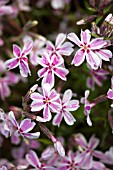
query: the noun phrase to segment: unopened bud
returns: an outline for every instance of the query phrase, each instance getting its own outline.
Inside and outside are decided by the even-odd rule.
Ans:
[[[96,19],[96,15],[91,15],[93,16],[89,16],[75,23],[78,25],[82,25],[92,21],[95,17]]]

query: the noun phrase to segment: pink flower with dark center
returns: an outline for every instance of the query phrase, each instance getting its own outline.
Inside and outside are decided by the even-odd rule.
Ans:
[[[43,76],[42,85],[46,83],[49,83],[51,87],[53,87],[55,82],[54,78],[54,74],[56,75],[63,80],[66,81],[66,75],[70,72],[67,69],[62,66],[64,63],[64,62],[62,58],[58,59],[56,55],[53,55],[50,59],[50,55],[47,53],[43,53],[45,54],[41,57],[43,58],[38,58],[38,62],[43,68],[38,71],[38,75],[41,79]]]
[[[85,138],[82,134],[78,134],[75,136],[75,140],[77,143],[83,150],[81,154],[82,160],[81,165],[85,168],[86,165],[88,167],[85,169],[90,169],[94,166],[93,163],[94,165],[93,160],[93,156],[97,158],[102,159],[104,156],[104,154],[100,151],[95,150],[95,149],[98,145],[99,144],[99,140],[100,139],[96,138],[93,134],[89,141],[89,142],[88,144]]]
[[[9,118],[11,122],[16,129],[14,133],[14,135],[18,137],[19,136],[26,137],[32,139],[38,138],[40,134],[40,132],[30,133],[28,132],[31,131],[33,129],[36,124],[35,122],[31,122],[31,121],[32,120],[27,118],[21,121],[20,126],[18,123],[15,118],[14,114],[11,110],[9,113]]]
[[[87,28],[85,31],[81,31],[81,42],[75,33],[69,33],[67,37],[69,40],[73,42],[81,48],[76,52],[73,61],[72,59],[72,64],[76,65],[74,66],[78,66],[81,65],[84,61],[86,56],[87,63],[91,66],[92,69],[98,69],[102,64],[102,60],[107,61],[109,61],[109,57],[110,59],[112,56],[112,54],[110,50],[108,50],[104,49],[106,44],[107,44],[106,40],[103,40],[103,38],[94,38],[94,39],[90,41],[91,37],[91,33]]]
[[[62,55],[68,56],[71,55],[72,51],[73,53],[73,47],[72,49],[73,45],[73,44],[69,42],[64,42],[66,39],[66,34],[61,33],[59,34],[58,35],[56,39],[55,44],[55,46],[53,43],[49,41],[47,41],[47,46],[46,47],[47,51],[51,54],[49,55],[53,55],[54,54],[60,58],[61,57],[62,59]],[[57,3],[58,5],[58,2]]]
[[[58,125],[59,126],[61,122],[63,117],[64,117],[65,122],[69,125],[73,125],[76,120],[75,119],[71,114],[70,111],[74,111],[78,109],[79,107],[79,101],[77,100],[71,100],[72,96],[72,92],[69,88],[69,90],[66,90],[63,96],[61,103],[62,108],[61,109],[56,115],[54,118],[53,123],[54,125]]]
[[[16,68],[18,65],[19,67],[21,76],[26,77],[29,75],[27,74],[31,75],[31,74],[28,64],[28,58],[26,57],[30,52],[31,51],[33,46],[33,42],[31,40],[27,39],[24,41],[24,46],[22,51],[20,48],[20,47],[14,44],[13,47],[13,53],[15,57],[15,58],[10,59],[5,62],[6,66],[10,69],[9,70]]]
[[[37,116],[37,121],[46,122],[46,121],[50,121],[51,119],[51,112],[56,112],[54,113],[58,112],[61,107],[60,103],[59,94],[57,94],[57,93],[53,88],[51,91],[51,88],[49,84],[47,83],[42,86],[43,94],[43,95],[40,94],[36,92],[32,93],[30,98],[34,101],[31,104],[31,110],[32,112],[37,111],[39,111],[43,109],[43,118],[42,118],[39,116]]]

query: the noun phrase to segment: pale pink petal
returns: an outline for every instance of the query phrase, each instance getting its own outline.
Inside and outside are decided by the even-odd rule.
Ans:
[[[64,112],[63,113],[65,122],[69,125],[73,125],[76,120],[75,119],[70,112],[66,111]]]
[[[65,151],[60,141],[56,141],[58,142],[54,143],[54,146],[60,155],[61,156],[65,156]]]
[[[40,134],[40,132],[37,132],[33,133],[22,133],[24,136],[30,139],[34,139],[39,138]]]
[[[19,64],[19,59],[17,58],[13,58],[8,60],[5,62],[6,67],[10,68],[8,69],[13,69],[17,67]]]
[[[47,83],[50,84],[50,87],[53,87],[55,82],[54,78],[54,74],[53,71],[51,71],[47,72],[44,76],[44,77],[42,81],[42,86]]]
[[[53,89],[52,89],[49,96],[48,96],[51,101],[54,101],[59,98],[59,94]]]
[[[30,56],[30,61],[34,66],[38,65],[38,63],[37,52],[31,51]]]
[[[48,51],[53,51],[55,47],[54,46],[52,42],[48,41],[47,40],[46,45],[47,45],[46,48]]]
[[[31,111],[33,112],[42,110],[44,108],[44,104],[43,101],[33,101],[30,106],[31,106]]]
[[[60,65],[64,64],[64,60],[61,56],[60,59],[57,55],[53,54],[55,55],[52,55],[51,62],[54,69],[54,65],[56,68],[56,66],[60,66]],[[57,52],[56,51],[56,53],[57,53]]]
[[[112,52],[110,50],[106,50],[102,49],[94,52],[102,59],[106,61],[110,61],[109,57],[110,58],[112,58]]]
[[[44,108],[43,113],[43,117],[46,121],[50,121],[51,119],[51,113],[49,108],[50,107],[46,105]]]
[[[47,73],[47,68],[43,68],[38,71],[38,76],[40,77],[44,77]]]
[[[62,45],[61,45],[58,51],[60,54],[68,56],[72,54],[71,53],[75,50],[71,47],[73,47],[73,44],[69,42],[66,42]]]
[[[49,57],[47,53],[44,53],[42,57],[43,58],[37,57],[37,60],[38,64],[39,64],[43,67],[48,67],[48,66],[50,62],[49,58],[48,60]]]
[[[113,89],[109,89],[107,93],[107,97],[110,99],[113,99]]]
[[[102,61],[93,51],[88,51],[90,52],[86,53],[86,59],[88,63],[91,67],[91,68],[95,70],[99,68],[97,67],[101,67]]]
[[[54,112],[58,112],[61,108],[61,107],[60,103],[55,102],[51,102],[50,105],[49,105],[53,113]]]
[[[80,65],[84,62],[85,58],[85,54],[86,55],[84,51],[85,50],[79,49],[75,54],[73,61],[72,59],[72,64],[76,65],[74,66],[79,66]]]
[[[26,158],[30,165],[31,165],[36,168],[41,167],[41,164],[36,154],[33,150],[30,150],[29,154],[26,155]]]
[[[77,143],[78,144],[85,149],[87,148],[87,142],[84,136],[80,133],[76,135],[75,138],[75,139]]]
[[[92,123],[89,115],[87,115],[87,124],[90,126],[92,126]]]
[[[73,42],[80,47],[81,47],[82,42],[81,42],[75,33],[70,33],[67,35],[67,39],[68,39]]]
[[[66,106],[66,110],[69,111],[74,111],[78,109],[79,107],[79,101],[77,100],[73,100],[69,101],[66,105],[63,106]]]
[[[18,58],[19,56],[20,58],[21,52],[21,48],[15,44],[13,44],[13,52],[14,56]]]
[[[38,101],[42,101],[43,100],[43,96],[40,94],[36,92],[35,92],[31,94],[30,97],[32,100]]]
[[[55,45],[58,49],[60,47],[63,42],[64,42],[66,38],[66,34],[61,33],[59,34],[58,35],[56,39]]]
[[[105,154],[104,153],[100,151],[94,150],[93,155],[94,156],[97,158],[101,159],[105,158]]]
[[[87,29],[84,31],[81,30],[81,41],[84,45],[84,43],[89,44],[91,37],[91,32]]]
[[[96,161],[93,161],[93,169],[96,170],[105,170],[106,169],[107,170],[104,164],[100,162]],[[109,169],[108,168],[108,170],[109,170]]]
[[[72,97],[72,91],[69,89],[65,91],[63,97],[62,102],[65,103],[69,101]]]
[[[6,82],[2,81],[0,81],[0,96],[3,101],[5,98],[5,97],[9,97],[11,93],[9,86],[8,88],[7,80]]]
[[[19,65],[20,71],[21,76],[26,77],[28,77],[28,74],[31,75],[31,72],[28,65],[28,60],[29,59],[25,58],[21,60]]]
[[[32,49],[33,47],[33,41],[29,39],[26,39],[24,43],[24,48],[23,46],[22,54],[20,55],[24,56],[28,55]]]
[[[65,81],[66,81],[66,76],[69,72],[66,68],[60,67],[55,67],[54,69],[54,73],[60,78]]]
[[[105,39],[104,41],[103,38],[96,38],[92,40],[91,39],[90,45],[90,49],[94,50],[102,48],[106,43]]]
[[[88,144],[90,148],[95,149],[97,147],[99,143],[99,139],[97,138],[93,135],[90,139]]]
[[[53,120],[53,124],[54,126],[58,126],[59,127],[62,120],[63,116],[62,112],[60,112],[56,114]]]
[[[22,120],[22,122],[20,124],[20,128],[22,131],[22,133],[26,133],[32,130],[36,124],[35,122],[31,122],[31,119],[26,119]]]
[[[13,111],[10,111],[8,117],[9,115],[9,118],[13,125],[17,128],[18,128],[18,124],[15,118]]]

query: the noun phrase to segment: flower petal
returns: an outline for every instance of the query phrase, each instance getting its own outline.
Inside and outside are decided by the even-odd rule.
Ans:
[[[93,134],[89,141],[89,144],[88,144],[90,148],[94,149],[98,146],[99,142],[99,140],[100,139],[96,138]]]
[[[30,165],[31,165],[36,168],[41,167],[41,164],[36,154],[33,150],[30,150],[29,154],[26,155],[26,158]]]
[[[71,64],[75,64],[73,65],[78,66],[80,65],[84,62],[85,58],[85,54],[86,55],[84,51],[81,49],[79,49],[75,54],[74,59],[73,59]]]
[[[43,96],[40,94],[36,92],[35,92],[31,94],[30,97],[32,100],[38,101],[42,101],[43,100]]]
[[[51,119],[51,113],[49,108],[50,107],[46,105],[44,108],[43,113],[43,117],[45,120],[46,121],[50,121]]]
[[[110,50],[106,50],[102,49],[94,52],[102,59],[106,61],[111,61],[108,59],[112,57],[112,52]]]
[[[22,120],[22,122],[20,124],[20,129],[24,132],[22,133],[26,133],[32,130],[36,124],[35,122],[31,122],[31,119],[26,119]]]
[[[70,33],[67,35],[67,39],[68,39],[73,42],[80,47],[81,47],[82,42],[81,42],[75,33]]]
[[[59,34],[58,35],[56,39],[55,45],[58,49],[60,47],[63,42],[64,42],[66,38],[66,34],[61,33]]]
[[[19,125],[18,124],[18,123],[15,118],[13,111],[10,111],[9,114],[9,118],[13,125],[14,125],[17,129]]]
[[[19,59],[17,58],[13,58],[8,60],[5,62],[6,67],[10,68],[8,69],[10,70],[16,68],[19,64]]]
[[[101,67],[102,61],[93,51],[88,51],[90,52],[86,53],[86,59],[88,63],[91,67],[91,68],[95,70],[99,68],[97,67]]]
[[[103,38],[97,38],[93,39],[90,43],[90,49],[93,50],[99,49],[103,47],[106,43],[105,39],[104,41]]]
[[[72,97],[72,91],[69,89],[65,91],[63,97],[62,102],[65,103],[69,101]]]
[[[43,101],[33,101],[31,104],[31,111],[33,112],[42,110],[44,108],[44,104]]]
[[[81,42],[84,43],[89,44],[91,37],[91,32],[87,29],[84,31],[81,30]]]
[[[69,111],[74,111],[78,109],[79,107],[79,101],[77,100],[73,100],[69,101],[66,105],[63,106],[66,106],[66,110]]]
[[[53,71],[50,71],[46,72],[46,73],[43,78],[42,82],[42,86],[45,84],[49,84],[51,88],[53,87],[55,82],[54,78],[54,74]]]
[[[113,99],[113,89],[109,89],[107,93],[107,97],[110,99]]]
[[[60,67],[55,67],[54,69],[54,73],[60,78],[65,81],[66,81],[66,76],[69,72],[66,68]]]
[[[56,114],[53,120],[53,124],[54,126],[58,126],[59,127],[62,120],[63,116],[62,112],[60,112]]]
[[[25,39],[24,44],[23,51],[22,49],[22,54],[20,55],[24,56],[28,55],[32,49],[33,47],[33,41],[30,39]]]
[[[62,45],[61,45],[58,51],[61,55],[66,55],[67,56],[71,55],[71,53],[75,50],[71,47],[73,47],[73,44],[69,42],[66,42]]]
[[[28,74],[31,75],[31,72],[28,65],[28,60],[29,59],[25,58],[21,60],[19,65],[20,71],[21,76],[26,77],[28,77]]]
[[[13,44],[13,52],[14,56],[18,58],[19,56],[20,58],[21,52],[21,48],[15,44]]]
[[[65,122],[69,125],[73,125],[76,120],[75,119],[70,112],[66,111],[64,112],[63,113]]]
[[[39,138],[40,134],[40,132],[37,132],[33,133],[24,133],[26,134],[23,133],[24,136],[30,139],[34,139]]]

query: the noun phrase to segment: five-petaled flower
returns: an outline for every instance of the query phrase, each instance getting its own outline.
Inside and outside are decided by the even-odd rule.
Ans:
[[[15,136],[19,136],[26,137],[32,139],[38,138],[40,134],[40,132],[29,133],[29,131],[31,131],[34,127],[36,124],[35,122],[31,122],[31,119],[27,118],[21,121],[20,126],[18,123],[15,117],[13,112],[11,110],[9,113],[9,118],[13,125],[16,129],[14,133]]]
[[[6,66],[10,69],[9,70],[16,68],[18,65],[19,67],[21,76],[26,77],[29,75],[27,74],[31,75],[31,72],[29,68],[28,62],[28,58],[26,57],[30,52],[32,50],[33,44],[32,40],[28,39],[25,39],[24,41],[24,45],[23,50],[19,49],[21,48],[15,44],[13,46],[13,53],[15,57],[15,58],[10,59],[5,62]]]
[[[58,58],[62,58],[62,55],[68,56],[71,55],[72,51],[73,53],[73,47],[72,49],[73,45],[73,44],[69,42],[64,42],[66,38],[66,34],[61,33],[59,34],[58,35],[56,39],[55,44],[55,46],[52,42],[48,41],[47,40],[47,44],[46,48],[47,50],[50,54],[51,55],[55,54]]]
[[[55,125],[58,125],[59,126],[61,122],[63,117],[64,117],[65,122],[69,125],[73,125],[76,120],[75,119],[71,114],[69,111],[74,111],[78,109],[79,105],[79,101],[77,100],[70,100],[72,97],[72,92],[69,88],[68,90],[66,90],[64,94],[61,102],[61,107],[62,105],[61,109],[56,115],[53,121],[54,126]]]
[[[54,113],[58,112],[61,107],[60,102],[59,94],[53,89],[51,91],[51,88],[49,84],[47,83],[42,86],[43,94],[43,95],[40,94],[36,92],[32,93],[30,97],[33,101],[31,104],[31,110],[32,112],[37,111],[39,111],[43,109],[43,118],[42,118],[39,116],[37,116],[37,121],[46,122],[46,121],[50,121],[51,119],[51,112],[56,112]]]
[[[67,37],[69,40],[73,42],[81,48],[76,52],[76,53],[73,60],[72,59],[72,64],[76,65],[74,66],[78,66],[80,65],[84,62],[85,58],[86,55],[86,59],[88,63],[91,67],[93,69],[98,69],[102,64],[102,60],[109,61],[109,58],[113,57],[112,56],[112,54],[110,50],[103,49],[105,48],[105,45],[107,45],[107,41],[102,38],[95,38],[90,41],[91,37],[91,33],[87,28],[85,31],[81,31],[81,42],[75,33],[69,33]]]
[[[38,62],[43,68],[38,71],[38,75],[41,79],[43,76],[42,84],[49,83],[51,87],[53,87],[55,82],[54,78],[54,74],[55,74],[60,78],[65,81],[66,81],[66,75],[70,72],[65,68],[63,67],[64,63],[63,59],[61,58],[59,58],[55,55],[54,55],[51,57],[48,53],[44,53],[42,57],[43,58],[38,58]]]

